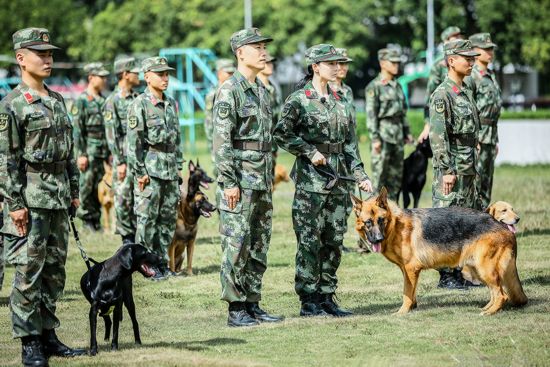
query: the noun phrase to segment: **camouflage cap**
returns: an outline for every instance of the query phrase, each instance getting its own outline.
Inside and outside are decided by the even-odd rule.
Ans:
[[[347,49],[343,48],[336,48],[336,52],[341,56],[345,58],[345,60],[339,62],[346,62],[346,63],[354,61],[348,56],[348,52]]]
[[[444,52],[446,56],[452,55],[471,56],[477,56],[480,54],[473,49],[471,41],[467,40],[459,39],[447,42],[444,46]]]
[[[491,37],[489,33],[477,33],[475,34],[470,36],[469,39],[471,42],[473,47],[476,47],[484,49],[495,48],[498,46],[496,44],[492,42]]]
[[[102,76],[101,77],[107,76],[110,74],[108,70],[105,67],[103,63],[99,62],[95,62],[84,65],[84,69],[85,73],[88,75]]]
[[[387,60],[391,62],[401,62],[401,53],[399,49],[391,48],[383,48],[378,51],[378,61]]]
[[[139,73],[141,70],[135,58],[131,57],[132,58],[125,58],[119,59],[114,62],[114,73],[119,74],[125,71],[128,72],[135,73]]]
[[[142,71],[145,72],[151,71],[156,72],[160,72],[172,70],[176,70],[175,69],[169,66],[166,58],[164,57],[151,57],[144,59],[142,62]]]
[[[462,35],[462,32],[459,27],[453,26],[449,26],[451,27],[447,27],[441,34],[441,39],[443,42],[447,41],[450,37],[458,35]]]
[[[307,49],[305,55],[306,62],[308,66],[314,64],[325,61],[343,61],[347,59],[341,55],[337,53],[336,49],[330,44],[318,44]]]
[[[262,36],[258,28],[246,28],[248,29],[243,29],[232,34],[230,41],[231,48],[234,54],[237,49],[243,46],[248,44],[252,44],[262,42],[271,42],[272,38],[266,36]]]
[[[12,36],[14,50],[25,48],[36,50],[47,50],[60,49],[59,47],[55,46],[50,43],[50,38],[49,31],[44,28],[26,28],[16,31]]]
[[[234,73],[236,69],[234,63],[234,61],[229,59],[219,59],[217,60],[216,61],[216,70],[219,71],[224,71],[228,73]]]

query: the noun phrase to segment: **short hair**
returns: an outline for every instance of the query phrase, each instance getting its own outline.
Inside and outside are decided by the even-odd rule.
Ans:
[[[116,74],[117,81],[121,81],[123,79],[124,71]]]

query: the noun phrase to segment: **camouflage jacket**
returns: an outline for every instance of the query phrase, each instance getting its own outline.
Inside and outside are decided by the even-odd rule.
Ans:
[[[441,84],[446,77],[448,70],[445,60],[443,55],[438,55],[440,56],[436,57],[432,66],[430,69],[428,78],[427,82],[425,107],[424,111],[425,113],[424,115],[426,122],[429,118],[429,113],[430,97],[438,86]]]
[[[265,87],[258,78],[253,86],[240,72],[236,71],[218,90],[214,106],[214,132],[213,143],[215,155],[216,166],[219,172],[217,180],[225,188],[238,187],[259,190],[267,190],[271,188],[273,159],[272,154],[262,151],[234,149],[233,145],[235,141],[251,141],[266,144],[272,144],[272,114],[269,94]]]
[[[177,109],[175,100],[165,95],[163,100],[156,99],[147,87],[145,92],[135,98],[129,107],[128,112],[127,153],[127,162],[130,169],[137,178],[147,175],[164,180],[178,180],[178,173],[182,171],[183,157],[179,120],[177,114]]]
[[[282,93],[280,89],[279,85],[275,84],[271,79],[270,84],[265,86],[268,92],[270,97],[271,108],[272,112],[272,130],[274,129],[280,117],[281,110],[283,101],[282,100]],[[274,141],[272,141],[273,145],[273,152],[277,152],[277,146]]]
[[[84,156],[89,156],[101,158],[108,158],[109,152],[105,135],[105,127],[102,113],[102,109],[106,99],[102,96],[95,97],[85,92],[76,99],[71,109],[71,113],[73,121],[73,132],[75,144],[75,153],[77,157]]]
[[[324,188],[327,182],[327,175],[318,172],[310,161],[318,150],[317,146],[321,144],[342,145],[342,153],[323,153],[332,169],[342,176],[350,176],[350,172],[358,183],[368,178],[364,171],[362,162],[358,152],[354,126],[352,120],[351,113],[346,105],[335,92],[329,89],[330,95],[323,103],[310,81],[305,87],[296,91],[288,97],[284,105],[281,117],[275,129],[274,137],[278,145],[297,157],[291,173],[297,189],[313,192],[324,193],[332,192]],[[341,181],[333,188],[332,193],[344,194],[348,192],[346,182]]]
[[[441,171],[445,174],[476,175],[477,146],[479,129],[479,116],[473,98],[471,90],[464,85],[461,89],[454,81],[447,77],[439,87],[433,93],[430,100],[430,142],[433,152],[433,168]]]
[[[354,97],[352,89],[347,84],[343,83],[339,85],[335,83],[330,83],[331,88],[337,93],[341,100],[347,104],[348,108],[352,115],[352,121],[356,127],[356,112],[354,102]]]
[[[212,141],[213,135],[213,110],[214,102],[217,90],[217,87],[213,87],[208,93],[205,97],[205,110],[204,125],[205,133],[207,140]]]
[[[464,80],[472,91],[479,114],[481,124],[479,137],[480,143],[494,145],[498,143],[497,123],[501,113],[502,101],[501,90],[496,79],[495,73],[489,70],[485,71],[481,70],[477,65],[474,65],[471,75]]]
[[[78,198],[78,181],[79,175],[74,158],[72,128],[62,96],[46,87],[50,96],[45,97],[21,83],[0,102],[0,195],[4,196],[8,211],[14,211],[25,207],[49,209],[65,209],[69,207],[71,199]],[[55,163],[61,166],[61,173],[46,173],[37,165]],[[13,234],[18,235],[13,227]]]
[[[117,86],[115,89],[106,100],[103,109],[103,116],[105,123],[105,131],[107,143],[110,151],[113,157],[113,163],[115,166],[126,163],[126,149],[125,142],[127,131],[127,115],[129,106],[133,100],[137,97],[137,93],[131,91],[125,96],[122,95],[122,90]]]
[[[409,126],[406,117],[407,107],[404,93],[401,86],[395,79],[390,81],[384,79],[380,73],[375,79],[368,84],[365,91],[366,99],[367,127],[371,140],[381,140],[393,144],[404,144],[404,138],[409,134]]]

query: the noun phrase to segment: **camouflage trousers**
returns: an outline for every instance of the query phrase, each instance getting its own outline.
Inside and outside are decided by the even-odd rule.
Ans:
[[[336,273],[341,261],[341,248],[346,227],[346,213],[348,205],[348,195],[340,194],[321,194],[297,189],[295,193],[292,210],[293,225],[298,244],[296,256],[295,291],[301,297],[315,293],[328,294],[335,293],[337,286],[337,277]]]
[[[113,183],[115,194],[114,204],[116,216],[116,233],[122,236],[134,235],[136,231],[136,216],[134,210],[134,176],[127,169],[126,176],[123,181],[119,181],[116,176],[116,172],[113,173]]]
[[[457,175],[457,179],[451,192],[447,195],[443,194],[442,172],[434,169],[434,177],[432,185],[432,207],[437,208],[456,206],[468,208],[480,209],[480,204],[476,188],[476,175]]]
[[[221,283],[221,299],[230,302],[259,302],[261,298],[262,279],[267,267],[267,255],[270,243],[273,208],[271,191],[245,189],[241,189],[241,199],[233,210],[229,208],[223,194],[223,189],[218,186],[216,194],[217,204],[220,211],[220,230],[223,256],[222,257],[220,277]]]
[[[403,171],[404,149],[403,144],[393,144],[383,141],[380,154],[371,154],[372,181],[374,190],[378,191],[385,186],[388,192],[388,197],[392,200],[397,201],[397,197],[401,187]]]
[[[177,216],[177,206],[180,196],[179,186],[177,180],[162,180],[154,177],[150,177],[150,181],[143,191],[139,191],[137,182],[137,178],[134,177],[134,210],[137,218],[136,235],[135,240],[160,256],[168,262],[168,248],[173,238],[175,232]]]
[[[5,261],[4,252],[4,237],[2,233],[0,233],[0,291],[2,290],[4,277],[4,265]],[[3,217],[1,209],[0,212],[0,229],[3,225]]]
[[[98,185],[102,179],[105,172],[103,164],[105,160],[104,158],[89,156],[88,159],[88,166],[86,171],[80,172],[79,183],[80,205],[77,211],[77,216],[84,221],[89,221],[99,223],[101,212],[101,206],[98,197]]]
[[[488,144],[480,144],[481,147],[477,164],[477,170],[480,176],[479,179],[479,192],[482,208],[487,208],[490,204],[492,191],[496,154],[497,152],[496,145]]]
[[[6,258],[9,263],[15,265],[15,275],[10,300],[10,306],[14,337],[18,338],[30,335],[40,335],[43,329],[51,329],[56,328],[61,324],[56,316],[56,304],[63,292],[66,278],[65,267],[67,252],[69,227],[67,210],[56,210],[29,208],[29,219],[28,236],[24,238],[5,234]]]

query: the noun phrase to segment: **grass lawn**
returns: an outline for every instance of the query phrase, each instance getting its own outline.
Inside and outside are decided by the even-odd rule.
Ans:
[[[398,268],[379,255],[344,254],[339,272],[339,296],[341,305],[354,311],[356,316],[344,319],[326,318],[307,319],[298,317],[299,301],[294,292],[294,260],[296,245],[291,220],[292,183],[284,183],[274,192],[274,219],[268,269],[264,278],[263,306],[269,311],[287,316],[283,323],[235,330],[226,326],[226,304],[220,301],[219,268],[221,252],[218,236],[218,218],[201,219],[195,258],[195,276],[174,278],[156,283],[145,279],[138,274],[134,276],[134,292],[144,345],[135,347],[130,323],[126,311],[120,330],[120,352],[110,352],[108,343],[100,341],[100,353],[95,357],[82,357],[69,360],[51,359],[51,365],[136,366],[310,366],[434,366],[453,365],[495,366],[550,365],[550,248],[550,170],[548,166],[520,167],[503,166],[496,170],[494,198],[511,202],[522,217],[518,234],[518,270],[530,303],[524,309],[507,308],[493,317],[479,317],[480,308],[490,299],[486,288],[463,291],[440,290],[436,286],[438,276],[435,271],[424,271],[418,290],[418,309],[405,316],[392,316],[401,304],[402,276]],[[72,239],[67,264],[67,280],[65,293],[58,305],[58,314],[62,322],[58,332],[62,340],[73,346],[89,346],[88,305],[79,289],[79,280],[86,268]],[[0,293],[0,365],[18,365],[20,361],[20,342],[11,338],[11,327],[7,302],[14,269],[10,266],[7,270],[4,288]],[[83,242],[92,257],[99,261],[111,256],[119,244],[119,236],[82,233]],[[202,142],[198,148],[201,164],[210,169],[209,159]],[[421,207],[431,206],[430,182],[422,195]],[[355,246],[356,236],[350,228],[345,239],[346,246]],[[278,160],[290,169],[293,160],[291,156],[283,153]],[[98,337],[103,334],[103,322],[99,319]],[[366,144],[361,145],[364,158],[368,158]]]

